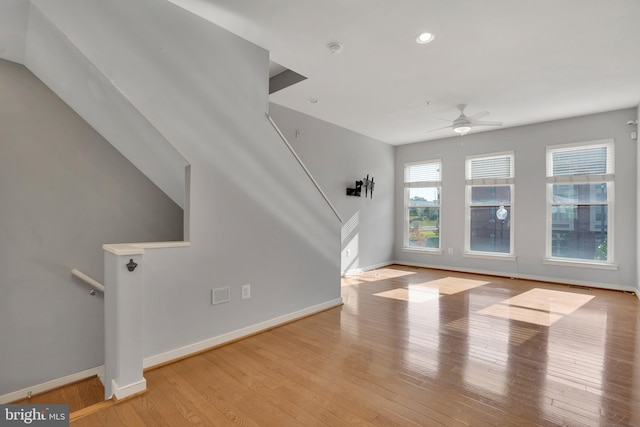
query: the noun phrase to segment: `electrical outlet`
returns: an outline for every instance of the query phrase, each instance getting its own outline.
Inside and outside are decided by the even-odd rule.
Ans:
[[[448,254],[453,254],[453,248],[449,247],[451,248],[448,248]]]
[[[244,299],[249,299],[251,296],[251,286],[250,284],[246,284],[242,286],[242,294],[241,298]]]

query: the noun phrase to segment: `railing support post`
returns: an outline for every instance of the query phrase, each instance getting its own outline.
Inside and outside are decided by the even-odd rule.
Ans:
[[[142,260],[144,249],[126,245],[104,245],[105,283],[105,376],[103,381],[105,389],[105,400],[115,396],[118,400],[146,390],[146,381],[143,376],[143,325],[142,308],[143,304],[142,285],[143,264]]]

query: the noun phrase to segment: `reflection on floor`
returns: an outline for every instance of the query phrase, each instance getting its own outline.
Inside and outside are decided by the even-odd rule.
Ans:
[[[144,373],[149,392],[73,422],[73,427],[160,426],[382,426],[422,427],[427,426],[485,427],[584,426],[640,427],[640,304],[634,294],[594,289],[579,289],[553,284],[394,265],[342,280],[343,305]]]
[[[449,295],[475,288],[490,283],[485,281],[466,279],[462,279],[450,277],[437,279],[409,285],[407,288],[399,288],[374,294],[377,296],[402,300],[410,302],[415,302],[419,303],[429,301],[440,297],[440,295]],[[385,270],[382,274],[386,277],[399,277],[406,276],[406,274],[399,274],[391,275]]]
[[[343,280],[343,301],[342,331],[350,331],[355,340],[367,335],[380,357],[397,359],[397,378],[423,390],[432,409],[446,412],[448,408],[461,407],[453,417],[466,425],[493,425],[640,426],[640,305],[636,297],[623,292],[571,287],[557,284],[451,272],[395,265]],[[371,369],[378,365],[373,361],[366,366]],[[437,403],[436,395],[447,396]]]
[[[535,288],[517,295],[513,297],[479,310],[477,313],[545,326],[550,326],[565,315],[573,312],[591,300],[593,296],[555,290]],[[376,296],[395,299],[413,303],[423,303],[439,298],[444,295],[451,295],[489,284],[489,281],[456,277],[444,277],[379,292],[374,294]],[[372,273],[364,274],[357,278],[351,277],[342,283],[350,285],[364,283],[382,279],[403,277],[416,273],[385,269]]]
[[[536,288],[528,291],[479,311],[479,313],[546,326],[549,326],[563,317],[563,315],[570,314],[591,300],[595,296],[591,295],[584,295],[554,290]]]

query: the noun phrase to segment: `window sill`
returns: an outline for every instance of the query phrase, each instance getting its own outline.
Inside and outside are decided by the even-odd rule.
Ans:
[[[478,253],[478,252],[466,252],[462,255],[465,257],[491,260],[506,261],[516,261],[516,256],[508,254],[504,254],[498,253],[495,254],[487,252]]]
[[[589,268],[607,270],[618,270],[619,265],[615,264],[601,263],[596,262],[582,261],[569,259],[551,258],[543,258],[543,264],[550,265],[555,265],[571,267]]]
[[[438,255],[442,255],[443,253],[441,249],[431,249],[423,248],[425,249],[419,248],[407,247],[403,247],[402,250],[404,252],[414,253],[427,254]]]

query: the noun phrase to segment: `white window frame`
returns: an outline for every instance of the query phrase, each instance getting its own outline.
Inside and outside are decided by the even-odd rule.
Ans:
[[[404,164],[404,190],[403,199],[404,197],[403,207],[404,211],[403,216],[404,219],[403,224],[404,233],[403,240],[403,251],[410,252],[417,252],[435,254],[442,254],[442,237],[441,233],[442,227],[442,159],[432,159],[423,161],[407,163]],[[409,246],[409,198],[410,188],[439,188],[440,200],[438,206],[439,210],[438,221],[438,228],[439,232],[438,247],[433,248]],[[440,172],[439,180],[421,181],[410,181],[409,176],[409,171],[412,166],[427,165],[430,164],[437,164]]]
[[[487,153],[465,157],[465,243],[464,256],[471,257],[493,259],[512,260],[516,259],[514,252],[515,220],[515,205],[514,201],[515,181],[515,151],[505,151],[503,152]],[[472,188],[476,186],[510,186],[510,211],[509,252],[475,251],[471,249],[471,202]],[[472,175],[472,169],[471,165],[473,160],[482,159],[498,158],[507,156],[510,160],[510,176],[500,177],[490,177],[474,178]]]
[[[597,140],[565,144],[551,145],[546,147],[546,223],[544,264],[572,266],[614,270],[618,268],[614,261],[615,199],[615,143],[614,139]],[[607,185],[607,202],[592,202],[598,205],[607,204],[607,260],[590,260],[578,258],[556,257],[552,255],[552,230],[553,220],[551,212],[553,206],[560,203],[553,203],[553,184],[586,184],[603,183]],[[564,150],[584,148],[593,148],[600,146],[607,149],[607,166],[604,174],[565,175],[553,176],[553,153]],[[590,204],[585,201],[579,204]]]

